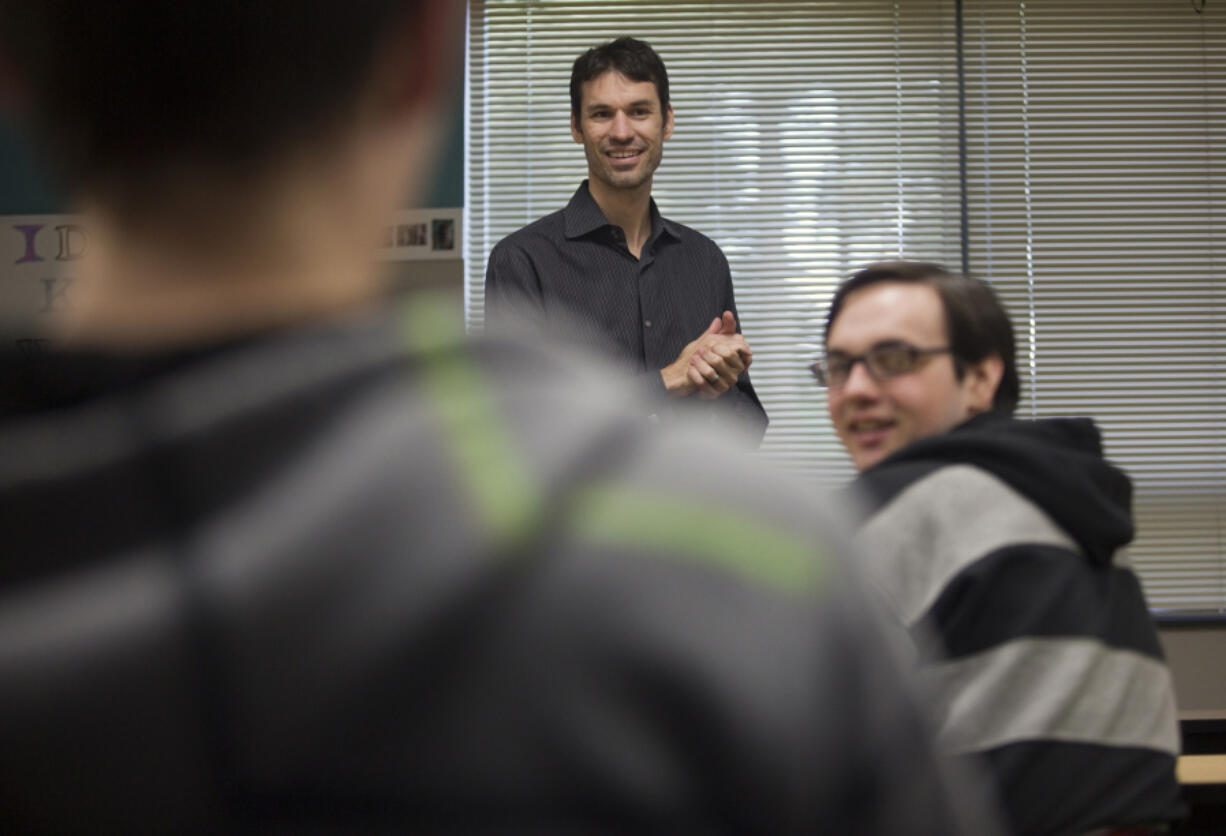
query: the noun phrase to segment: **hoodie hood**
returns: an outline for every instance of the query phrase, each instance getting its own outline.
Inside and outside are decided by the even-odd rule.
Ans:
[[[1131,483],[1126,475],[1103,458],[1100,432],[1090,418],[1061,418],[1026,421],[990,413],[976,416],[945,434],[917,441],[869,468],[856,480],[855,487],[876,503],[885,503],[917,475],[949,464],[969,464],[991,473],[1038,505],[1077,541],[1093,564],[1108,565],[1114,553],[1132,540]]]

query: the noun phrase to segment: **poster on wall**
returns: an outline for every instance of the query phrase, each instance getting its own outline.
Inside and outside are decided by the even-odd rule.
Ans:
[[[90,233],[76,214],[50,215],[0,215],[0,325],[6,338],[16,339],[22,350],[45,350],[48,335],[57,317],[72,306],[76,270],[90,251]],[[383,230],[374,258],[381,262],[402,262],[422,260],[456,260],[460,258],[462,208],[399,210]]]
[[[56,317],[71,307],[76,269],[90,249],[88,233],[76,215],[0,215],[0,325],[7,336],[16,340],[20,350],[38,350],[45,348],[46,336]]]

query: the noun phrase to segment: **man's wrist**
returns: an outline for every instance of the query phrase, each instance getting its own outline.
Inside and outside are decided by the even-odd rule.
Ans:
[[[690,394],[694,386],[688,379],[688,367],[678,370],[676,362],[660,370],[660,376],[663,382],[665,390],[671,395],[682,396]]]

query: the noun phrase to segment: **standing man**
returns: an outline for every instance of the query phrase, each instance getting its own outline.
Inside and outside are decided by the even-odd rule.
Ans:
[[[1101,828],[1161,826],[1182,812],[1174,769],[1179,744],[1173,689],[1138,580],[1123,551],[1133,536],[1128,477],[1103,459],[1098,430],[1088,417],[1026,421],[1010,418],[1020,396],[1012,327],[989,285],[930,264],[893,262],[872,265],[845,282],[834,296],[826,322],[824,359],[813,365],[818,379],[827,388],[829,414],[860,475],[853,486],[868,508],[858,536],[870,572],[901,624],[913,633],[924,673],[935,682],[946,712],[942,736],[948,750],[985,759],[1015,834],[1086,833]]]
[[[491,251],[485,285],[487,321],[495,328],[511,320],[554,331],[563,330],[606,349],[622,366],[643,377],[649,388],[682,402],[711,401],[704,413],[717,422],[741,424],[756,445],[764,435],[768,419],[747,374],[753,353],[739,330],[729,266],[719,246],[701,233],[662,217],[651,195],[653,176],[674,126],[666,68],[649,44],[624,36],[584,53],[574,62],[570,84],[572,137],[584,147],[589,174],[566,207],[508,236]]]
[[[80,2],[0,0],[0,67],[79,195],[94,254],[80,264],[79,294],[53,351],[36,358],[0,348],[0,814],[5,833],[750,833],[981,834],[935,761],[925,725],[844,563],[837,530],[749,454],[708,455],[720,441],[700,428],[646,429],[623,388],[567,357],[509,340],[465,342],[435,305],[383,296],[373,252],[387,219],[405,196],[418,196],[450,107],[451,45],[460,41],[453,0]]]

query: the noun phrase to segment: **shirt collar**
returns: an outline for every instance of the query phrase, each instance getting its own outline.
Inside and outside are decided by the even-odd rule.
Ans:
[[[563,211],[565,233],[566,239],[576,239],[608,226],[608,221],[590,193],[588,180],[584,179]],[[676,239],[680,239],[681,235],[676,225],[661,216],[653,198],[649,205],[652,232],[649,240],[655,240],[663,232]]]

